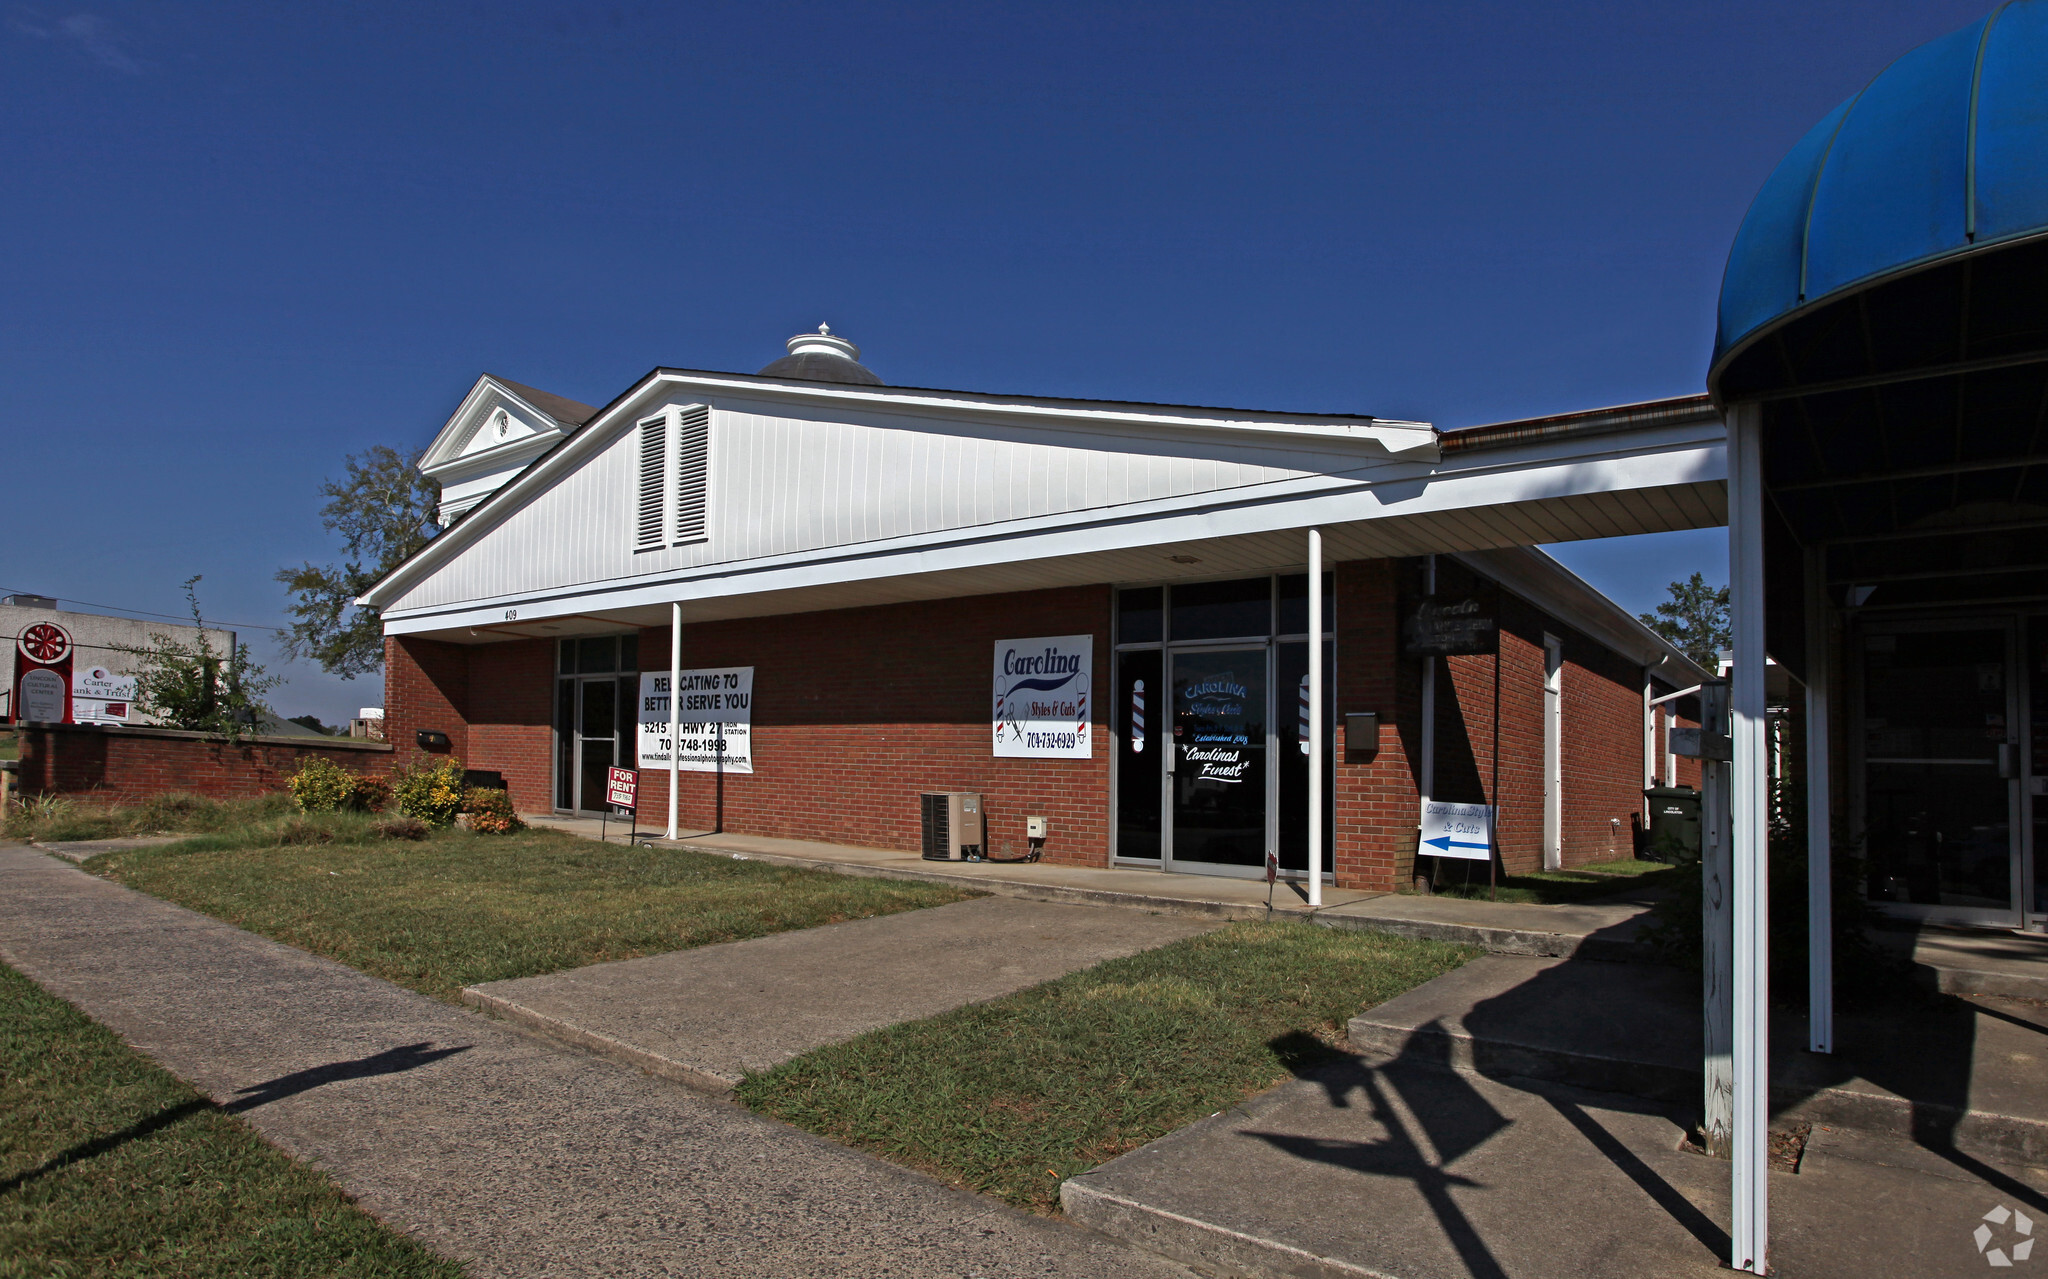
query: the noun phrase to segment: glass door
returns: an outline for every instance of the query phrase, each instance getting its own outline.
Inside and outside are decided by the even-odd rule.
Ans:
[[[1262,877],[1268,843],[1268,768],[1271,715],[1268,647],[1259,647],[1179,650],[1170,652],[1170,754],[1164,759],[1169,773],[1169,842],[1167,858],[1170,868]]]
[[[1962,923],[2019,926],[2023,861],[2018,816],[2022,783],[2018,728],[2020,696],[2013,627],[2008,623],[1941,622],[1870,627],[1860,636],[1860,796],[1868,862],[1868,893],[1897,914]]]
[[[604,810],[609,769],[617,763],[618,731],[618,684],[613,679],[584,679],[578,681],[580,703],[576,727],[578,796],[576,806],[579,811],[594,812]]]

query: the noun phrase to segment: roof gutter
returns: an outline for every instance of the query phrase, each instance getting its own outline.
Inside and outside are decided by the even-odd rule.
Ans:
[[[1569,437],[1584,438],[1654,428],[1721,420],[1708,395],[1698,395],[1445,431],[1438,437],[1442,454],[1447,455]]]

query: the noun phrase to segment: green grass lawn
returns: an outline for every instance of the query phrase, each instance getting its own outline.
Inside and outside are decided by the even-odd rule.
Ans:
[[[979,894],[939,885],[841,876],[698,852],[602,844],[547,829],[492,836],[445,829],[422,841],[379,838],[373,817],[348,813],[301,815],[287,812],[171,844],[99,855],[85,864],[95,873],[441,999],[454,999],[463,986],[942,904]]]
[[[1434,895],[1522,904],[1563,904],[1581,902],[1620,893],[1655,887],[1661,876],[1673,869],[1669,864],[1636,860],[1631,858],[1555,871],[1544,871],[1502,877],[1497,887],[1497,898],[1486,881],[1486,868],[1475,863],[1455,863],[1440,859],[1439,880],[1434,887]],[[1462,877],[1469,872],[1469,882]]]
[[[1055,1211],[1059,1181],[1229,1106],[1337,1053],[1349,1017],[1457,966],[1479,953],[1474,948],[1287,922],[1240,924],[1092,968],[1000,999],[873,1032],[806,1054],[742,1082],[738,1098],[755,1110],[1032,1211]]]
[[[122,1044],[116,1036],[5,965],[0,965],[0,1276],[190,1276],[349,1276],[358,1279],[459,1279],[462,1269],[375,1222],[320,1174],[265,1143],[252,1130]]]

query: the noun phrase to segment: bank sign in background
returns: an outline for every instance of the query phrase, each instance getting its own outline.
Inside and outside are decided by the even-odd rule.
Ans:
[[[1030,758],[1088,758],[1092,755],[1091,696],[1093,635],[1001,640],[994,645],[993,754],[997,757]]]
[[[751,721],[754,667],[690,669],[681,672],[678,771],[752,773]],[[638,751],[640,768],[663,770],[670,768],[670,674],[665,672],[642,672],[638,703]]]

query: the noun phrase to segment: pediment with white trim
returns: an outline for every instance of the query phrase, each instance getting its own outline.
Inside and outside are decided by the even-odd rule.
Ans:
[[[480,377],[421,458],[419,469],[442,486],[439,523],[448,525],[492,494],[576,429],[592,411],[587,407],[486,374]]]

